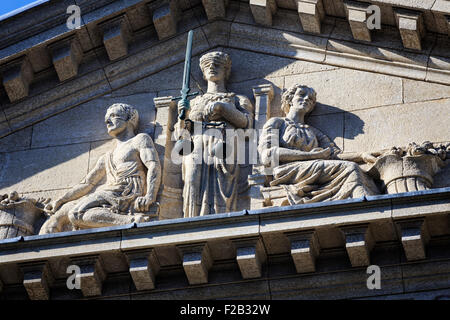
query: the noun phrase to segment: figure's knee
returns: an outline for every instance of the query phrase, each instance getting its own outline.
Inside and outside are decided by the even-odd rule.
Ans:
[[[80,208],[76,207],[69,210],[68,214],[68,218],[71,223],[74,224],[75,224],[81,220],[82,220],[82,218],[84,211],[79,210],[79,209]]]
[[[52,233],[61,232],[62,230],[63,225],[68,222],[68,219],[67,212],[59,212],[55,214],[49,217],[49,218],[42,226],[39,232],[39,234],[47,234]]]

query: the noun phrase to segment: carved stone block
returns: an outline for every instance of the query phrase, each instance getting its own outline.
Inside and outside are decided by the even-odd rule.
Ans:
[[[271,112],[271,103],[273,99],[274,95],[274,89],[272,84],[262,84],[264,85],[255,86],[252,88],[255,99],[255,122],[254,129],[262,129],[267,120],[270,118]]]
[[[23,280],[23,284],[31,300],[48,300],[50,296],[50,291],[49,287],[53,281],[53,277],[49,271],[47,261],[40,261],[36,262],[32,262],[24,263],[19,265],[24,277]]]
[[[1,70],[3,80],[3,84],[5,88],[7,94],[11,102],[14,102],[23,98],[27,96],[29,91],[29,85],[33,78],[33,70],[28,58],[25,56],[23,56],[13,60],[2,67]]]
[[[413,219],[415,220],[395,221],[400,230],[401,239],[405,254],[408,261],[412,261],[424,259],[426,258],[426,252],[425,248],[427,243],[429,240],[429,235],[428,231],[427,226],[424,219]]]
[[[422,45],[421,40],[425,35],[426,31],[423,19],[422,13],[418,11],[414,11],[401,9],[395,9],[394,12],[398,28],[399,28],[404,48],[422,50]]]
[[[128,43],[130,39],[131,35],[131,29],[129,25],[128,19],[126,15],[122,14],[109,20],[102,22],[99,26],[103,33],[103,41],[110,60],[112,61],[120,58],[128,54]]]
[[[446,15],[448,16],[445,16],[447,24],[448,35],[450,36],[450,15]]]
[[[208,283],[208,273],[213,263],[209,248],[207,243],[196,243],[198,244],[180,245],[176,247],[180,250],[182,256],[183,266],[184,270],[189,282],[191,285]]]
[[[232,241],[236,248],[236,258],[241,274],[244,279],[257,278],[262,277],[262,265],[266,260],[266,254],[261,241],[260,237],[250,237],[252,238],[233,239]]]
[[[290,242],[291,251],[291,255],[294,262],[297,273],[315,272],[315,261],[320,252],[320,247],[316,233],[314,230],[304,230],[306,231],[294,232],[290,232],[285,234],[288,238]]]
[[[261,188],[263,187],[266,180],[266,176],[262,174],[258,173],[247,176],[249,181],[250,190],[249,188],[250,205],[250,209],[253,210],[262,208],[266,205],[265,204],[262,192],[261,193]],[[256,166],[253,166],[254,171]]]
[[[325,13],[323,5],[322,0],[297,0],[297,6],[298,12],[304,31],[319,34],[321,33],[321,21],[325,18]]]
[[[51,53],[52,57],[53,64],[58,75],[59,81],[64,81],[71,78],[76,76],[78,72],[78,67],[83,55],[82,49],[78,40],[75,35],[74,35],[49,45],[49,49]]]
[[[359,225],[355,226],[348,226],[340,228],[344,235],[346,248],[351,263],[353,267],[366,266],[370,264],[370,252],[373,247],[374,243],[373,238],[369,225]]]
[[[367,23],[367,9],[370,4],[353,1],[344,1],[344,5],[346,9],[347,16],[354,39],[359,40],[367,41],[371,42],[371,34],[368,28]]]
[[[272,16],[276,13],[277,7],[275,0],[250,0],[250,7],[253,16],[256,23],[268,26],[272,26]]]
[[[81,271],[80,277],[80,281],[81,289],[83,296],[88,297],[101,295],[102,291],[102,284],[106,277],[106,273],[105,273],[102,260],[99,255],[91,255],[87,256],[76,257],[71,259],[71,264],[79,266]]]
[[[155,253],[154,249],[149,249],[147,250],[141,250],[126,252],[125,253],[129,262],[129,270],[137,290],[150,290],[155,288],[155,278],[158,273],[160,269],[160,265]]]
[[[153,15],[153,21],[159,40],[175,35],[177,31],[177,22],[179,18],[179,10],[175,1],[173,0],[163,4],[163,5],[154,10]]]
[[[211,20],[219,18],[224,18],[226,14],[226,9],[227,1],[225,0],[202,0],[202,3],[206,12],[206,13],[208,20]]]

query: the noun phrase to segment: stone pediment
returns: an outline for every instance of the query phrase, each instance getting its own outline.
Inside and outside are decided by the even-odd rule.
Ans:
[[[414,292],[449,290],[446,278],[449,254],[450,134],[447,123],[450,99],[449,8],[446,0],[382,0],[361,2],[342,0],[250,0],[246,2],[228,0],[174,1],[60,0],[46,3],[0,21],[0,299],[12,295],[37,299],[128,296],[195,298],[259,297],[278,298],[352,298]],[[222,162],[229,141],[206,132],[211,127],[221,132],[247,130],[258,133],[242,143],[249,153],[253,142],[259,163],[229,163],[230,171]],[[200,92],[187,106],[174,101],[180,93],[188,30],[194,30],[190,90]],[[363,268],[372,265],[382,266],[384,291],[369,291]],[[367,29],[367,6],[374,3],[381,7],[382,30]],[[80,29],[67,29],[67,6],[76,3],[82,12]],[[69,291],[67,267],[81,266],[81,290]],[[207,149],[214,163],[196,162],[192,150],[175,152],[180,145]],[[201,135],[190,129],[195,122],[201,126]],[[179,119],[182,107],[191,123]],[[182,155],[182,162],[175,163],[173,154]],[[279,155],[275,164],[271,162],[273,153]],[[281,134],[272,139],[274,130]]]
[[[298,14],[296,6],[288,2],[276,2],[277,11],[272,10],[273,4],[267,10],[252,2],[247,4],[230,1],[224,12],[210,5],[208,1],[170,4],[159,1],[148,2],[142,1],[119,2],[115,1],[82,1],[80,5],[82,21],[80,29],[70,30],[66,27],[67,13],[67,3],[38,6],[27,12],[1,21],[2,31],[0,46],[0,66],[3,84],[0,90],[0,136],[4,136],[80,104],[87,100],[104,95],[151,75],[171,65],[181,63],[184,58],[186,32],[192,28],[195,32],[193,55],[197,55],[217,47],[229,47],[324,64],[393,75],[400,75],[408,78],[446,84],[450,83],[448,59],[449,45],[445,2],[415,4],[386,1],[382,7],[382,30],[373,30],[370,41],[361,40],[355,32],[348,12],[354,9],[351,4],[323,2],[324,16],[309,18],[307,13]],[[418,12],[423,16],[423,30],[428,31],[420,42],[420,48],[404,49],[408,45],[402,41],[402,33],[398,26],[397,6]],[[309,29],[307,20],[316,21],[321,26],[320,33],[314,33],[314,29]],[[32,25],[22,23],[31,16],[38,22]],[[305,4],[305,13],[311,1],[299,1]],[[267,13],[261,19],[260,10]],[[170,30],[171,35],[160,30]]]

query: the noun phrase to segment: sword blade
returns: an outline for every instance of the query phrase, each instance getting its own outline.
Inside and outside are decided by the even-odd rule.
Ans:
[[[188,33],[187,45],[186,52],[184,69],[183,78],[183,86],[181,92],[182,96],[187,95],[190,89],[189,90],[190,82],[190,78],[191,58],[192,50],[193,34],[193,30],[190,30]],[[183,97],[186,98],[186,96]]]

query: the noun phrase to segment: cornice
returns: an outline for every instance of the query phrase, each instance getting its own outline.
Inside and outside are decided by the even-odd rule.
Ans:
[[[256,24],[249,4],[231,1],[224,17],[209,20],[201,3],[192,7],[183,2],[181,16],[177,21],[177,33],[160,40],[151,19],[151,11],[164,2],[126,1],[102,1],[91,7],[82,7],[89,3],[78,1],[83,9],[92,11],[82,15],[83,24],[80,30],[69,30],[61,24],[0,50],[0,69],[5,67],[11,60],[26,56],[33,69],[33,78],[29,83],[19,74],[16,82],[29,87],[27,96],[17,97],[11,102],[4,87],[0,87],[0,105],[4,115],[0,115],[0,137],[4,136],[94,98],[103,95],[183,61],[187,31],[194,28],[195,34],[193,56],[217,47],[227,47],[331,65],[450,85],[450,41],[447,35],[428,32],[422,43],[422,50],[405,49],[397,27],[385,25],[380,31],[372,32],[372,42],[354,40],[349,23],[344,19],[327,16],[322,20],[321,34],[305,33],[296,11],[278,8],[271,26]],[[102,42],[102,30],[99,26],[102,22],[124,14],[131,27],[131,39],[127,43],[126,54],[111,61]],[[83,55],[76,75],[61,82],[56,72],[50,49],[69,36],[75,36],[83,51]],[[5,25],[14,23],[14,17],[1,22]],[[59,1],[54,10],[61,10]]]

